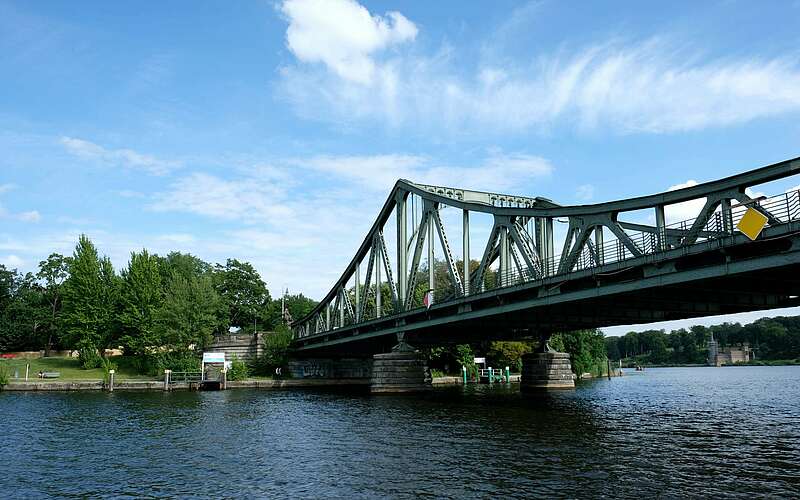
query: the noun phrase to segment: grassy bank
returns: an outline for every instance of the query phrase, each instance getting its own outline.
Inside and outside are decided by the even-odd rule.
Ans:
[[[78,358],[58,357],[51,357],[47,358],[21,359],[12,359],[0,360],[0,364],[6,366],[12,378],[16,369],[20,378],[24,379],[26,365],[30,363],[29,379],[37,379],[38,371],[49,372],[59,372],[61,376],[57,379],[45,379],[62,381],[69,380],[102,380],[104,376],[104,370],[100,368],[86,370],[81,367]],[[109,359],[117,365],[116,380],[144,380],[153,378],[146,375],[141,375],[136,372],[131,365],[131,360],[124,356],[114,356]]]

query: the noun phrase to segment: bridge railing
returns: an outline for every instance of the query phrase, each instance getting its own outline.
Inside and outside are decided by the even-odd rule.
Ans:
[[[558,272],[558,265],[561,260],[561,253],[542,262],[543,272],[539,274],[526,269],[521,270],[515,269],[502,273],[498,270],[489,271],[484,280],[481,292],[521,285],[546,278],[569,275],[581,271],[632,259],[637,257],[618,239],[611,239],[604,243],[599,253],[596,248],[587,246],[580,254],[573,269],[567,272]],[[750,206],[773,217],[773,224],[800,221],[800,190],[755,200],[753,203],[734,206],[729,210],[721,209],[714,213],[700,230],[695,244],[732,235],[737,232],[736,227]],[[678,247],[681,236],[687,234],[694,225],[696,217],[665,225],[665,244],[663,248],[659,247],[659,234],[649,231],[632,231],[627,234],[644,255],[651,255]],[[438,303],[446,303],[459,297],[455,292],[439,298]],[[416,304],[411,310],[424,308],[423,304]],[[668,233],[674,235],[667,238]],[[725,220],[726,216],[728,220],[727,226]]]
[[[737,225],[751,206],[771,218],[766,227],[778,224],[800,221],[800,190],[794,190],[767,198],[759,198],[750,203],[734,206],[729,209],[720,209],[711,217],[699,231],[695,244],[730,236],[738,232]],[[587,246],[580,254],[573,269],[566,272],[558,272],[558,264],[563,256],[559,254],[543,262],[544,274],[539,275],[527,270],[511,269],[507,272],[493,271],[490,279],[484,281],[484,291],[519,285],[548,277],[565,276],[581,271],[638,257],[631,252],[619,239],[611,239],[604,244],[598,253],[597,247]],[[659,234],[649,231],[632,231],[627,234],[644,255],[650,255],[670,250],[679,246],[681,235],[688,234],[697,219],[692,218],[665,225],[665,246],[659,247]],[[446,296],[445,300],[455,299],[457,294]],[[672,232],[675,236],[667,236]]]

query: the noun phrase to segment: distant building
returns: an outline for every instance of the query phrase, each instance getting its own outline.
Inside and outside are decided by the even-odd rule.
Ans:
[[[743,343],[736,347],[727,347],[721,350],[719,348],[718,342],[714,339],[712,334],[711,340],[708,343],[708,358],[707,362],[709,366],[718,366],[749,362],[754,357],[748,343]]]

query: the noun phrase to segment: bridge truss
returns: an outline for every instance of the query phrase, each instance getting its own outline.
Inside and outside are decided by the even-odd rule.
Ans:
[[[736,227],[747,209],[754,208],[767,217],[767,228],[793,229],[800,220],[800,191],[792,190],[770,197],[753,195],[752,187],[800,174],[800,159],[793,159],[730,177],[654,195],[591,205],[561,206],[545,198],[517,196],[419,184],[399,179],[357,252],[333,288],[310,313],[292,324],[296,345],[306,346],[330,339],[331,334],[357,336],[367,330],[402,331],[412,313],[426,310],[422,298],[430,290],[435,298],[432,310],[457,304],[454,315],[471,312],[471,301],[522,285],[543,285],[536,294],[560,293],[564,284],[587,275],[622,272],[642,262],[655,263],[673,256],[696,253],[695,247],[709,248],[712,243],[722,246],[742,241]],[[674,222],[666,216],[677,207],[694,210],[694,217]],[[472,254],[476,232],[471,220],[481,216],[480,252]],[[438,269],[434,252],[441,256]]]

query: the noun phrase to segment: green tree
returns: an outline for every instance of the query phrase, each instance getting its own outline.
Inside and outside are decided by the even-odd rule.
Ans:
[[[213,271],[212,265],[193,255],[188,253],[174,252],[169,252],[167,256],[160,260],[162,281],[165,286],[168,283],[173,273],[177,273],[187,279],[203,276],[210,276]]]
[[[38,350],[42,343],[42,338],[46,331],[47,315],[42,289],[31,272],[23,276],[15,272],[11,275],[10,291],[11,295],[5,303],[4,309],[0,313],[0,350]]]
[[[621,339],[620,337],[611,336],[605,338],[606,346],[606,350],[608,358],[615,361],[621,359],[621,352],[619,347]]]
[[[584,373],[591,373],[595,375],[601,375],[606,363],[606,347],[603,333],[596,329],[589,329],[557,334],[553,335],[550,340],[551,347],[558,351],[569,353],[573,372],[579,376]]]
[[[104,256],[100,261],[100,283],[101,289],[100,312],[100,319],[103,336],[103,348],[118,347],[121,334],[120,309],[120,296],[123,285],[122,278],[115,273],[111,260]]]
[[[254,372],[261,375],[275,375],[275,368],[284,368],[288,363],[290,346],[293,336],[289,327],[283,324],[278,324],[273,331],[266,334],[263,340],[263,354],[253,362]]]
[[[489,344],[489,348],[487,355],[490,359],[493,366],[500,368],[507,366],[518,372],[522,370],[522,356],[533,351],[534,343],[526,341],[494,341]]]
[[[120,321],[122,328],[122,336],[121,340],[127,352],[136,356],[143,357],[157,350],[165,344],[156,325],[159,312],[163,304],[163,297],[158,257],[143,249],[140,253],[133,252],[127,269],[123,270],[122,275],[123,285],[120,292]]]
[[[16,340],[14,337],[15,328],[13,327],[9,308],[13,300],[15,291],[17,284],[17,271],[14,269],[10,270],[4,265],[0,263],[0,351],[6,351],[15,350]]]
[[[68,265],[69,277],[65,280],[63,288],[63,320],[65,340],[68,346],[79,350],[82,363],[87,368],[98,367],[99,359],[98,351],[106,347],[108,338],[107,307],[105,294],[109,290],[104,282],[108,277],[104,277],[97,251],[94,245],[86,235],[81,235],[71,260]]]
[[[44,345],[45,355],[46,357],[50,356],[50,352],[54,342],[59,342],[59,326],[61,313],[63,284],[69,275],[70,258],[57,253],[51,253],[47,259],[39,262],[39,270],[36,277],[43,283],[44,299],[48,306],[49,311],[47,340]]]
[[[228,259],[225,266],[217,265],[214,272],[214,278],[215,288],[221,297],[227,312],[226,326],[241,327],[246,331],[255,327],[255,322],[269,317],[270,295],[265,283],[259,274],[249,262],[241,262],[235,259]],[[272,324],[264,324],[263,328],[272,328]]]
[[[474,352],[469,344],[458,344],[455,349],[455,357],[461,366],[466,368],[469,376],[472,377],[477,374],[477,367],[474,361]]]
[[[171,352],[188,353],[191,346],[197,351],[201,351],[211,342],[213,333],[218,324],[218,318],[221,306],[221,299],[214,289],[209,276],[196,276],[189,278],[177,272],[168,279],[167,291],[163,305],[158,314],[158,336],[162,344],[168,347]]]

